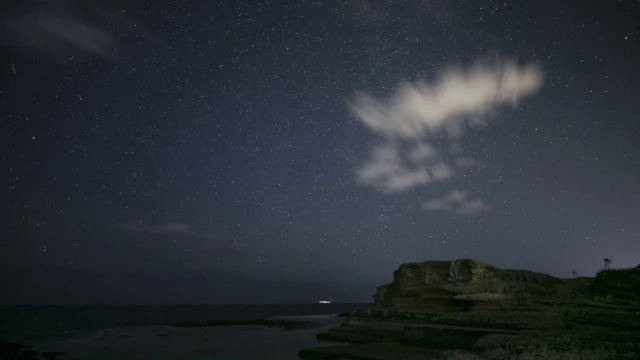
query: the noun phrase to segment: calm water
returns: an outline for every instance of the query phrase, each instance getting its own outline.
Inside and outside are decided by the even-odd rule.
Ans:
[[[150,306],[146,305],[116,306],[0,306],[0,330],[7,339],[17,341],[46,341],[73,337],[95,330],[107,328],[120,328],[134,326],[168,325],[178,321],[191,321],[221,319],[248,319],[279,316],[321,315],[336,314],[368,306],[368,304],[278,304],[276,305],[196,305]]]

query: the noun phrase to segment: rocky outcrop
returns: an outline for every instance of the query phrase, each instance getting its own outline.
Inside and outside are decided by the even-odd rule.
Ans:
[[[558,290],[555,286],[562,281],[546,274],[520,270],[504,270],[494,266],[475,259],[462,259],[450,261],[430,261],[419,263],[409,263],[401,265],[394,273],[393,282],[379,287],[374,297],[374,304],[378,306],[411,309],[428,309],[449,312],[465,310],[472,306],[474,301],[501,302],[521,302],[525,299],[539,299],[550,295]]]
[[[33,347],[14,342],[10,342],[0,341],[0,359],[5,360],[57,360],[59,356],[65,355],[65,353],[59,352],[39,352]]]
[[[301,350],[298,357],[308,360],[350,359],[365,360],[420,359],[455,359],[482,360],[542,358],[549,359],[640,359],[640,302],[637,301],[640,289],[639,269],[605,270],[595,278],[560,279],[544,274],[521,270],[504,270],[477,260],[463,259],[451,261],[434,261],[401,265],[394,273],[393,283],[379,287],[372,307],[352,312],[341,326],[317,335],[318,339],[356,345],[346,345]]]

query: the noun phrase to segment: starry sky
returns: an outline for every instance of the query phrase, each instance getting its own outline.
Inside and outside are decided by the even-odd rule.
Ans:
[[[640,264],[640,89],[640,4],[636,1],[455,1],[451,0],[237,1],[41,1],[4,5],[0,14],[0,271],[4,303],[216,303],[315,302],[324,298],[339,302],[369,302],[377,286],[388,282],[399,263],[474,257],[505,268],[525,268],[558,276],[593,275],[609,256],[615,268]]]

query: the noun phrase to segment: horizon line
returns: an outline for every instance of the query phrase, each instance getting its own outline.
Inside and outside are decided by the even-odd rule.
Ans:
[[[373,302],[332,302],[330,303],[307,302],[301,303],[221,303],[65,303],[45,303],[41,304],[25,303],[0,304],[0,306],[274,306],[309,305],[320,305],[324,306],[339,305],[362,305],[364,304],[373,305]]]

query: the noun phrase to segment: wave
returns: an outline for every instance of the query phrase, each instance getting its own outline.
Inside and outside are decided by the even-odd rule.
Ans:
[[[266,317],[266,319],[332,319],[337,318],[339,317],[339,313],[334,313],[336,314],[326,314],[306,315],[302,315],[284,316],[280,316]]]
[[[95,341],[105,336],[107,329],[103,329],[91,332],[78,334],[70,337],[63,342],[76,344],[81,343],[85,343]]]
[[[117,338],[128,337],[130,332],[133,330],[141,328],[157,328],[157,326],[147,326],[143,327],[135,326],[130,327],[116,328],[104,328],[86,332],[78,333],[74,335],[68,337],[63,341],[65,342],[74,344],[91,342],[99,340],[103,338]]]

